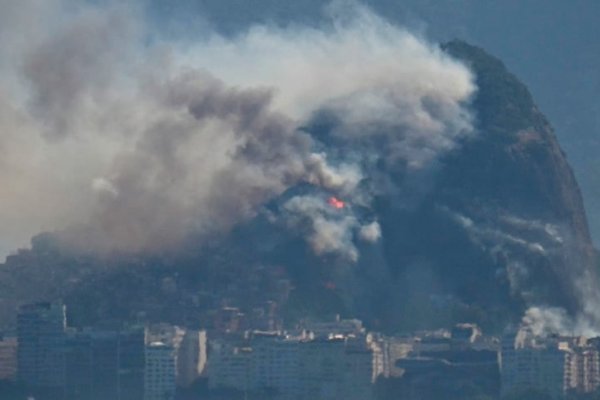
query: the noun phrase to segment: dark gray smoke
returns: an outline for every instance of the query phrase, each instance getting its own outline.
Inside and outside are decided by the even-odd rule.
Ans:
[[[149,39],[151,35],[135,6],[93,6],[58,0],[43,2],[38,25],[22,24],[39,2],[28,0],[11,6],[1,23],[12,35],[2,57],[13,56],[18,61],[1,65],[7,90],[2,92],[1,137],[2,177],[0,220],[5,242],[15,247],[40,230],[66,230],[69,243],[97,251],[150,251],[174,246],[191,232],[209,236],[227,231],[231,226],[254,215],[263,203],[298,183],[311,183],[352,203],[368,206],[375,186],[360,184],[377,156],[374,143],[382,140],[390,146],[385,159],[404,162],[409,170],[421,170],[455,145],[456,139],[470,132],[470,117],[465,107],[475,88],[469,70],[431,45],[351,2],[328,6],[329,22],[318,29],[299,26],[284,28],[257,26],[231,39],[207,32],[194,45]],[[301,215],[311,221],[307,239],[316,252],[334,252],[354,260],[359,256],[353,244],[354,239],[374,241],[380,236],[377,221],[359,219],[349,211],[345,217],[333,216],[325,202],[298,198],[290,201],[288,218]],[[333,133],[340,146],[325,143],[299,129],[324,110],[342,121]]]

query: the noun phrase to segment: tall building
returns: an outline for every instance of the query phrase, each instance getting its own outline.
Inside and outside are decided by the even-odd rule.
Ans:
[[[11,381],[16,379],[17,365],[17,338],[10,336],[2,336],[0,339],[0,380],[6,380]]]
[[[176,349],[171,345],[166,344],[162,342],[152,342],[146,346],[145,355],[144,388],[144,400],[173,400],[175,396],[176,386]]]
[[[65,348],[65,395],[67,400],[92,400],[96,399],[135,400],[141,400],[143,395],[144,349],[144,331],[140,328],[130,328],[119,331],[86,329],[82,331],[68,331]]]
[[[252,350],[251,355],[251,362],[249,373],[249,381],[251,382],[248,386],[254,390],[262,390],[275,389],[280,393],[292,398],[298,395],[300,391],[301,381],[301,377],[299,373],[300,353],[300,342],[295,340],[286,340],[273,333],[257,333],[253,335],[251,345]]]
[[[600,385],[600,355],[595,344],[582,337],[565,337],[553,336],[544,338],[536,337],[526,330],[522,330],[504,337],[500,356],[501,364],[501,377],[502,393],[506,394],[519,389],[532,388],[544,391],[556,398],[563,398],[570,393],[589,393],[597,390]]]
[[[249,390],[251,387],[250,377],[251,377],[252,353],[252,349],[241,342],[227,338],[219,338],[215,339],[209,339],[209,355],[207,369],[209,389],[231,388],[243,391]]]
[[[584,341],[580,341],[579,345],[568,347],[566,355],[566,374],[565,379],[566,391],[578,393],[590,393],[596,391],[600,385],[599,356],[598,350],[595,346],[589,345],[585,339]]]
[[[18,358],[18,379],[34,393],[42,393],[44,398],[53,398],[69,400],[141,400],[143,396],[144,362],[144,348],[145,340],[144,329],[140,327],[113,330],[88,328],[81,330],[67,329],[66,318],[66,307],[61,303],[39,303],[21,307],[18,316]]]
[[[349,399],[367,399],[372,398],[372,385],[375,381],[378,373],[375,369],[378,365],[378,360],[381,355],[377,352],[378,348],[373,346],[371,341],[364,337],[351,337],[346,339],[345,348],[345,382],[342,387],[342,398]]]
[[[17,332],[18,348],[17,352],[18,366],[18,380],[32,389],[37,389],[49,394],[48,397],[61,397],[65,382],[65,367],[64,353],[66,322],[66,309],[62,303],[37,303],[20,307],[17,319]]]
[[[302,399],[344,399],[353,400],[370,399],[372,395],[373,369],[373,351],[369,348],[364,336],[349,336],[338,335],[327,338],[319,338],[301,343],[299,375]]]
[[[143,329],[133,329],[118,331],[86,329],[82,331],[67,331],[65,346],[65,399],[70,400],[85,400],[104,399],[108,398],[118,400],[141,400],[143,388],[144,346],[144,338]]]
[[[521,330],[515,333],[508,334],[503,337],[500,357],[501,377],[501,388],[502,396],[523,389],[534,389],[543,390],[554,398],[562,398],[565,393],[565,382],[567,353],[554,340],[538,340],[527,331]]]
[[[371,398],[375,362],[373,349],[365,336],[337,335],[316,338],[312,335],[304,335],[296,337],[283,335],[279,333],[255,332],[244,338],[221,338],[210,341],[210,354],[207,367],[208,371],[209,385],[210,389],[227,388],[245,392],[259,392],[277,393],[277,399],[349,399],[363,400]]]
[[[67,334],[65,349],[65,398],[71,400],[77,400],[92,399],[93,387],[91,337],[88,333],[71,332]]]
[[[119,340],[118,332],[110,331],[90,331],[91,341],[91,363],[93,378],[93,388],[92,392],[93,396],[99,399],[118,398]]]
[[[143,328],[138,326],[123,328],[119,333],[119,369],[118,373],[119,387],[119,400],[139,400],[143,398],[145,359],[145,333]]]

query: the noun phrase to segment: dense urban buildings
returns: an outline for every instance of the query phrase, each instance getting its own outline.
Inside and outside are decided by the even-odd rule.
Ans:
[[[390,374],[394,377],[394,392],[403,394],[402,399],[464,399],[478,396],[496,398],[499,392],[500,380],[497,355],[498,349],[498,341],[492,337],[483,336],[477,325],[461,324],[450,330],[425,331],[403,338],[391,338],[389,346],[390,358],[393,364]],[[389,396],[383,398],[394,398]]]
[[[0,380],[8,381],[12,381],[16,379],[17,369],[17,338],[9,335],[0,335]]]
[[[246,315],[234,307],[224,307],[215,313],[219,322],[209,330],[190,329],[168,324],[117,326],[106,325],[76,329],[68,326],[65,306],[60,303],[38,303],[20,307],[17,337],[7,335],[0,338],[0,381],[18,380],[32,395],[43,394],[40,399],[61,400],[174,400],[184,388],[204,387],[201,397],[218,399],[253,398],[282,400],[329,399],[365,400],[386,398],[386,389],[403,399],[436,398],[461,399],[466,388],[473,388],[478,394],[495,398],[534,388],[558,400],[573,394],[590,394],[600,388],[600,338],[571,337],[552,335],[541,337],[524,328],[507,333],[501,339],[487,336],[475,324],[459,324],[449,329],[417,332],[409,335],[390,337],[367,331],[360,320],[335,318],[329,321],[304,320],[289,330],[260,330],[255,327],[273,327],[277,314],[251,313]]]
[[[589,340],[584,337],[570,337],[554,335],[543,337],[536,336],[526,329],[521,329],[503,336],[500,360],[502,375],[502,393],[506,394],[527,388],[533,388],[547,393],[554,398],[563,398],[567,395],[573,393],[577,394],[590,393],[596,391],[600,385],[598,339]]]
[[[111,329],[101,328],[77,330],[67,327],[65,306],[60,303],[40,303],[21,307],[18,318],[18,382],[23,384],[33,393],[44,393],[44,398],[76,400],[113,399],[141,400],[143,391],[144,355],[145,332],[143,327]]]
[[[279,398],[288,399],[367,399],[372,397],[371,392],[375,374],[374,367],[378,365],[374,360],[374,350],[370,347],[369,336],[359,335],[332,333],[327,336],[316,336],[308,331],[296,336],[277,332],[249,332],[249,336],[217,339],[211,342],[208,370],[209,386],[214,389],[223,388],[235,389],[242,392],[273,392],[278,394]]]
[[[69,330],[66,334],[65,359],[65,398],[70,399],[100,399],[109,398],[119,400],[124,399],[141,400],[144,368],[144,328],[135,327],[121,330],[106,330],[88,329],[81,331]]]

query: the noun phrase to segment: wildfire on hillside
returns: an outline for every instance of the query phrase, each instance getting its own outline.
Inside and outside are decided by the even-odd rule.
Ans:
[[[333,196],[328,199],[328,204],[337,209],[343,209],[345,206],[345,202]]]

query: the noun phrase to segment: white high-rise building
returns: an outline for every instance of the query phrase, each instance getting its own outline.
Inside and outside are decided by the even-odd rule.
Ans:
[[[596,391],[600,385],[600,355],[597,349],[593,346],[588,346],[587,343],[583,343],[579,346],[575,346],[568,348],[566,360],[566,370],[565,383],[567,391],[579,393],[590,393]]]
[[[176,384],[176,366],[177,360],[175,347],[161,342],[153,342],[146,346],[145,355],[144,388],[144,400],[172,400],[175,398]]]

